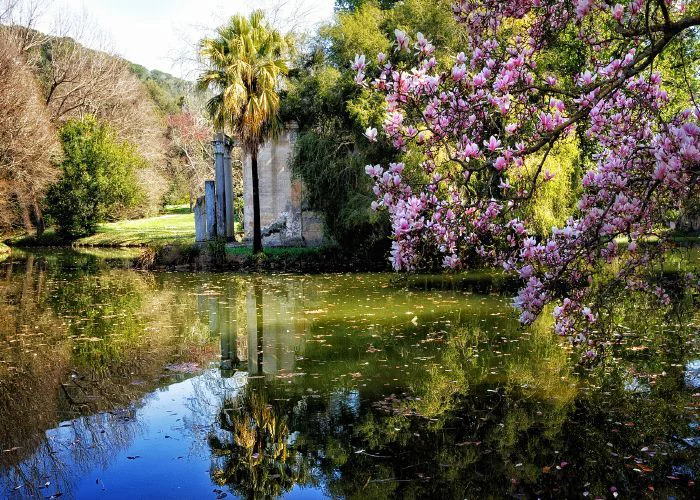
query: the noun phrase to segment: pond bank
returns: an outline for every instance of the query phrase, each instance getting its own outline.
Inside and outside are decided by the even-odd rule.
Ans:
[[[383,256],[350,254],[337,247],[310,248],[306,247],[272,247],[264,249],[263,253],[256,255],[247,247],[227,245],[220,241],[214,241],[202,244],[186,245],[168,245],[158,248],[145,248],[137,262],[137,266],[148,269],[172,269],[234,271],[254,272],[261,271],[278,271],[304,273],[337,272],[367,272],[390,271],[389,262]]]
[[[298,273],[345,272],[378,272],[391,270],[389,263],[383,255],[366,255],[350,254],[337,247],[310,248],[306,247],[265,248],[262,254],[254,255],[248,247],[232,246],[215,241],[202,244],[186,243],[173,243],[162,245],[134,246],[89,246],[64,244],[46,245],[12,245],[12,249],[19,254],[26,252],[74,252],[97,255],[101,258],[109,260],[119,260],[121,265],[134,269],[176,271],[219,271],[252,272],[278,271]]]

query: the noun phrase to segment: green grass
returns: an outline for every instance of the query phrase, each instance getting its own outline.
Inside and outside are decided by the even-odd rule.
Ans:
[[[99,224],[97,234],[76,240],[73,244],[81,246],[110,246],[117,247],[140,246],[156,246],[174,243],[194,243],[195,238],[194,217],[186,204],[181,206],[167,206],[165,214],[155,217]]]
[[[42,236],[28,235],[17,236],[8,240],[12,246],[65,246],[70,245],[88,247],[135,247],[152,246],[157,247],[169,244],[192,245],[195,241],[194,215],[189,211],[188,205],[173,205],[165,207],[164,214],[154,217],[141,219],[127,220],[99,224],[96,234],[73,241],[63,239],[51,228],[47,229]],[[236,230],[240,231],[240,223],[235,222]]]
[[[0,255],[4,255],[8,254],[11,250],[8,246],[1,242],[0,243]]]

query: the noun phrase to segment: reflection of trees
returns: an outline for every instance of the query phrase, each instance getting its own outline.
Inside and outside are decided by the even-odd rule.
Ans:
[[[594,370],[576,367],[576,362],[543,320],[524,331],[512,320],[496,316],[482,323],[483,315],[455,317],[445,338],[419,354],[427,361],[423,376],[385,383],[401,376],[401,372],[390,368],[403,366],[405,355],[416,356],[415,337],[376,341],[386,365],[365,365],[370,357],[354,347],[356,329],[330,320],[311,323],[308,337],[330,330],[347,343],[330,337],[340,349],[323,349],[306,345],[305,360],[297,364],[297,371],[317,371],[314,378],[251,379],[258,387],[222,404],[219,416],[223,436],[209,441],[216,459],[212,475],[241,494],[278,495],[292,487],[280,469],[285,456],[313,472],[311,479],[301,473],[297,485],[322,484],[333,497],[457,498],[487,496],[500,497],[577,496],[588,490],[591,496],[609,494],[612,486],[631,496],[643,496],[651,483],[666,495],[684,496],[684,488],[673,488],[674,465],[698,471],[697,450],[681,438],[698,434],[687,425],[692,421],[693,396],[683,385],[682,348],[690,338],[680,331],[673,336],[658,334],[669,325],[661,310],[658,318],[640,318],[646,329],[637,329],[637,339],[646,343],[645,350],[620,349],[613,360]],[[625,378],[632,371],[638,376],[645,374],[651,392],[636,393],[625,388]],[[362,371],[361,381],[372,381],[366,388],[361,384],[341,383],[343,371]],[[377,390],[388,386],[394,395],[378,401]],[[249,457],[265,457],[270,461],[258,464]],[[573,370],[586,370],[583,380]],[[270,478],[280,481],[273,486],[265,481]],[[366,347],[366,338],[356,342]],[[653,453],[639,452],[646,447]],[[327,395],[329,385],[336,388]],[[274,420],[276,427],[265,426]]]
[[[91,261],[61,262],[40,257],[21,265],[3,263],[0,279],[0,327],[0,437],[4,449],[23,447],[0,455],[0,467],[7,482],[23,480],[35,484],[48,475],[53,483],[69,484],[72,472],[105,463],[138,434],[138,402],[160,385],[163,365],[177,361],[209,359],[221,347],[222,356],[249,366],[248,386],[241,374],[226,370],[220,375],[204,377],[193,401],[199,416],[186,422],[196,433],[192,443],[212,453],[212,479],[244,496],[272,496],[286,493],[295,485],[324,487],[331,496],[400,497],[579,496],[585,483],[592,496],[605,496],[613,484],[626,496],[642,496],[651,483],[663,495],[684,496],[673,484],[687,481],[681,466],[699,471],[696,438],[697,402],[684,383],[684,365],[697,347],[698,310],[694,304],[668,311],[638,302],[616,304],[620,343],[607,349],[611,357],[594,368],[577,366],[544,321],[524,331],[504,313],[505,301],[487,296],[454,297],[450,291],[391,293],[367,277],[291,277],[126,273],[117,269],[102,269]],[[53,429],[61,419],[73,419],[68,428]],[[211,415],[216,415],[216,430],[210,430]],[[123,406],[135,410],[133,414],[116,411]]]
[[[0,271],[0,316],[8,320],[0,323],[0,446],[12,452],[0,453],[0,483],[11,488],[21,484],[25,495],[49,479],[52,484],[70,486],[73,476],[98,465],[106,465],[118,451],[131,443],[139,430],[135,417],[144,396],[171,380],[162,376],[165,365],[182,361],[199,361],[210,357],[213,349],[208,334],[198,327],[195,299],[181,283],[158,283],[152,275],[105,268],[93,256],[80,256],[70,253],[57,253],[46,256],[29,254],[24,260],[4,262]],[[70,421],[68,426],[56,428],[60,421]]]
[[[254,379],[237,398],[226,400],[217,415],[218,431],[210,433],[209,442],[214,457],[211,474],[214,481],[221,486],[228,485],[234,493],[250,498],[275,498],[288,491],[295,485],[305,485],[311,481],[310,469],[302,455],[295,451],[292,443],[286,416],[276,412],[273,406],[269,404],[263,385]]]
[[[55,381],[66,372],[71,349],[65,340],[65,326],[46,308],[44,292],[47,272],[44,262],[30,255],[25,262],[16,263],[12,260],[3,264],[0,286],[0,337],[0,443],[3,449],[18,448],[11,452],[0,453],[0,467],[6,467],[19,461],[30,454],[33,447],[42,441],[36,430],[51,427],[55,421],[58,404]]]
[[[262,286],[259,280],[256,280],[254,284],[255,311],[256,343],[256,350],[257,354],[256,365],[256,369],[255,373],[262,375],[263,373],[264,337],[264,316],[263,291]]]
[[[88,472],[97,466],[106,467],[118,453],[129,447],[140,431],[140,424],[133,409],[113,412],[100,413],[75,419],[55,429],[50,430],[31,448],[26,451],[32,451],[20,462],[3,465],[0,480],[0,490],[9,491],[18,486],[22,486],[22,494],[34,496],[43,493],[41,489],[46,482],[50,482],[50,489],[43,492],[57,491],[65,494],[70,492],[73,487],[75,479]]]

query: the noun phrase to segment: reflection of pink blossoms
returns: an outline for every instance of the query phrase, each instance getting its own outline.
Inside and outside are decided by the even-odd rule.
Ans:
[[[403,69],[383,57],[371,85],[386,96],[387,113],[382,131],[399,151],[415,146],[426,156],[422,166],[426,176],[422,186],[409,186],[403,176],[403,164],[367,167],[367,172],[374,180],[377,199],[372,208],[389,210],[393,225],[392,264],[398,271],[418,268],[424,256],[439,254],[445,267],[458,270],[471,252],[518,275],[524,284],[514,302],[524,323],[530,323],[553,301],[556,332],[577,342],[590,343],[589,334],[598,321],[591,293],[592,278],[599,264],[618,262],[617,278],[636,290],[649,290],[664,304],[670,299],[663,290],[644,286],[638,275],[662,245],[638,247],[637,241],[653,235],[665,238],[669,215],[697,193],[700,158],[700,132],[698,110],[688,110],[666,120],[668,98],[659,74],[649,71],[650,62],[683,30],[700,24],[700,18],[681,18],[682,10],[670,1],[668,19],[660,14],[651,25],[645,17],[645,0],[633,0],[612,4],[598,0],[457,0],[452,11],[465,28],[468,41],[447,71],[439,70],[432,45],[419,33],[414,47],[415,67]],[[556,142],[569,137],[580,124],[585,128],[585,138],[593,145],[595,165],[583,175],[577,214],[543,240],[532,237],[516,212],[552,174],[541,167],[529,173],[524,160],[545,157]],[[539,69],[538,58],[551,40],[564,31],[573,32],[596,49],[579,74],[555,76]],[[612,46],[596,38],[592,23],[606,23],[629,41]],[[509,19],[522,19],[525,27],[505,40],[498,37],[500,24]],[[407,33],[396,30],[396,51],[403,52],[411,50]],[[365,81],[365,60],[356,59],[359,80]],[[617,244],[621,236],[632,241],[626,251]],[[652,29],[652,40],[642,43]]]

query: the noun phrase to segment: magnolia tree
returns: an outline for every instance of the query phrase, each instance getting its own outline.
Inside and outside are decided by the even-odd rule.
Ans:
[[[367,173],[375,179],[376,209],[387,209],[394,223],[391,259],[395,270],[415,270],[427,256],[439,255],[445,268],[462,269],[472,253],[519,275],[524,284],[514,302],[523,323],[531,323],[549,303],[553,303],[556,332],[585,347],[587,356],[595,356],[604,344],[596,335],[600,311],[595,292],[605,274],[605,288],[621,287],[652,292],[663,302],[669,302],[668,294],[644,275],[645,268],[668,248],[668,233],[683,206],[697,200],[700,157],[700,111],[689,97],[687,110],[674,111],[655,64],[666,51],[678,51],[693,38],[700,21],[700,6],[671,0],[622,0],[618,3],[601,0],[459,0],[452,9],[465,30],[465,46],[446,70],[436,59],[434,46],[419,32],[414,40],[398,29],[392,55],[378,54],[376,65],[359,55],[353,63],[357,82],[385,95],[387,111],[383,132],[397,149],[421,152],[424,183],[406,182],[403,163],[367,166]],[[581,176],[582,191],[574,216],[544,239],[536,239],[516,214],[553,175],[544,167],[552,149],[578,131],[588,145],[590,169]],[[575,72],[557,71],[550,62],[562,40],[572,40],[580,46],[581,67]],[[377,129],[366,130],[369,141],[377,140]],[[641,244],[653,238],[658,244]]]

